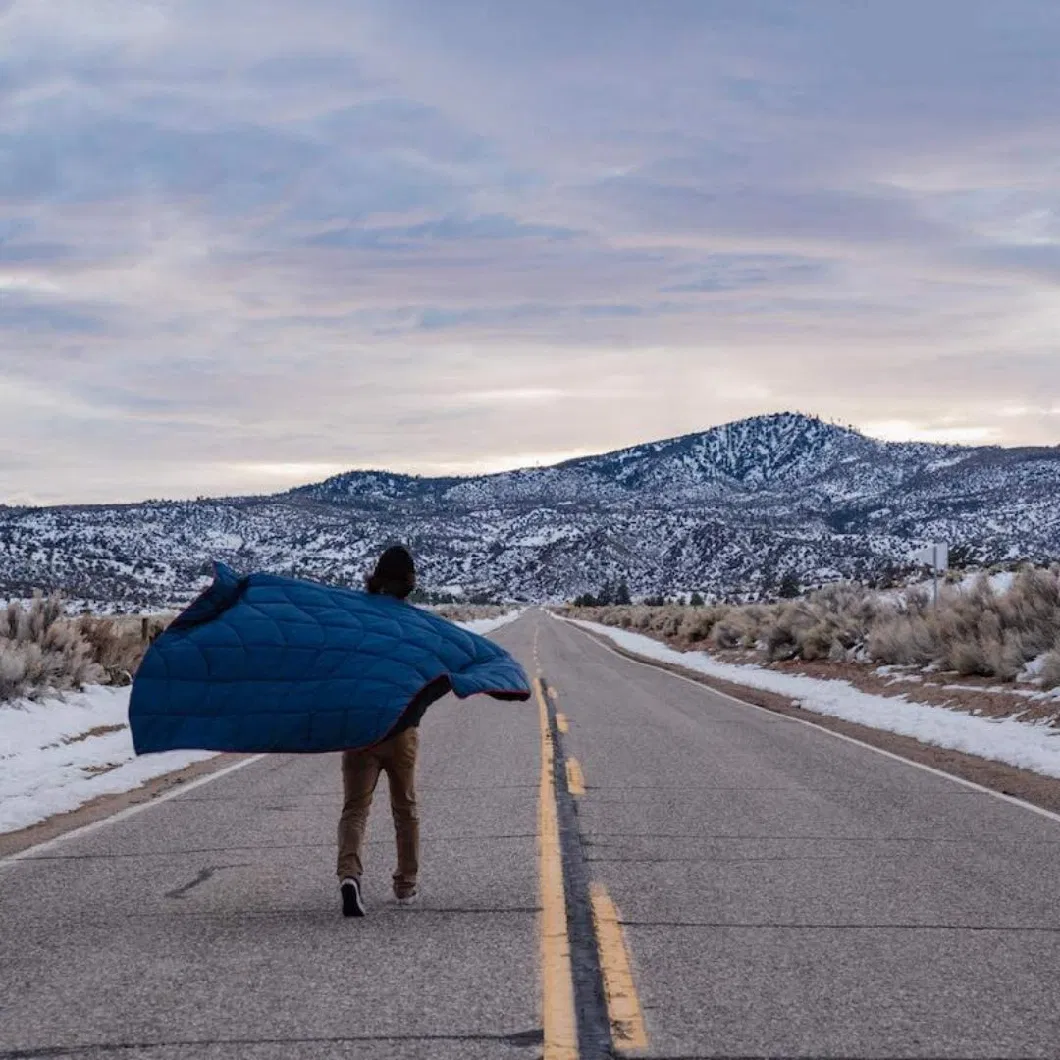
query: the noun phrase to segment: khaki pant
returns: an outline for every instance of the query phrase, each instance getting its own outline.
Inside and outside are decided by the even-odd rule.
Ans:
[[[402,898],[415,891],[418,871],[419,825],[414,779],[419,730],[412,727],[369,749],[343,752],[342,766],[344,790],[344,805],[338,828],[338,876],[360,878],[363,872],[362,848],[370,807],[380,772],[387,773],[397,844],[397,869],[393,878],[395,895]]]

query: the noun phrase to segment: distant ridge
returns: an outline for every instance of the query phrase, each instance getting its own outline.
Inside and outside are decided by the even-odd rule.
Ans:
[[[880,441],[849,428],[795,412],[738,420],[700,432],[559,463],[488,475],[426,478],[377,470],[348,472],[274,496],[130,505],[0,510],[0,584],[9,595],[23,595],[34,587],[59,588],[89,602],[151,607],[184,603],[196,589],[204,561],[218,557],[242,569],[269,569],[356,585],[374,551],[390,539],[408,540],[417,553],[426,584],[534,600],[563,598],[595,589],[606,579],[626,578],[635,593],[756,593],[793,574],[803,585],[841,577],[871,577],[904,560],[914,544],[944,539],[987,562],[1024,557],[1041,561],[1060,557],[1060,447],[1013,449]]]

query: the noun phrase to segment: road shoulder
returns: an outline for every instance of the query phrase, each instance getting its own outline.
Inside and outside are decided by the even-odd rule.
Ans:
[[[156,777],[133,789],[124,792],[99,796],[73,810],[51,816],[45,820],[15,831],[0,834],[0,859],[12,856],[90,824],[96,823],[134,806],[149,802],[176,788],[224,769],[253,756],[244,754],[219,754],[213,757]]]
[[[789,697],[703,674],[690,668],[640,655],[618,645],[603,635],[579,626],[580,631],[599,643],[604,648],[632,661],[664,670],[753,706],[798,719],[831,732],[854,739],[875,748],[1030,804],[1053,813],[1060,813],[1060,780],[962,752],[929,745],[912,738],[807,710]]]

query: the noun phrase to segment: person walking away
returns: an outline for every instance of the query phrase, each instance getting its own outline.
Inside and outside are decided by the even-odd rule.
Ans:
[[[419,824],[415,785],[415,776],[420,722],[427,706],[438,697],[437,691],[428,685],[412,702],[387,738],[369,748],[344,751],[342,757],[344,804],[338,827],[338,849],[337,872],[340,882],[343,916],[362,917],[366,915],[361,886],[363,841],[373,796],[381,771],[388,777],[397,849],[397,868],[393,876],[394,895],[399,904],[408,905],[416,899],[419,862]],[[384,551],[366,582],[366,591],[405,600],[415,587],[415,568],[411,554],[403,546],[394,546]]]

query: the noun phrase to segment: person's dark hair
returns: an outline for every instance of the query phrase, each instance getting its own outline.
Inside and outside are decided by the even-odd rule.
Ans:
[[[376,564],[375,569],[366,579],[366,588],[369,593],[389,595],[403,600],[414,590],[416,582],[414,561],[408,550],[401,545],[389,547],[380,557]]]

